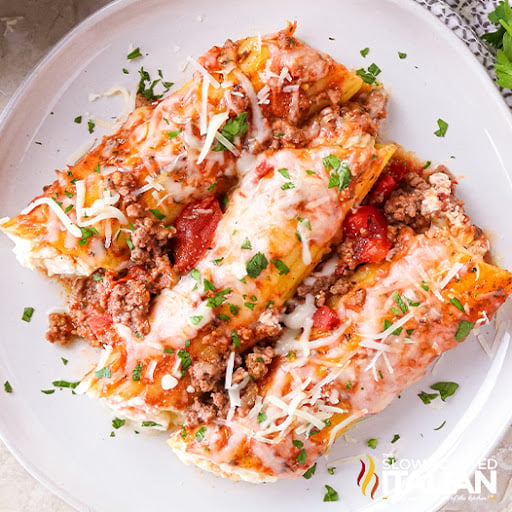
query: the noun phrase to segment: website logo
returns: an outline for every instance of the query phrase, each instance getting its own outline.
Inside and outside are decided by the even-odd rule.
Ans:
[[[379,484],[379,478],[375,470],[375,463],[373,459],[369,454],[365,454],[368,462],[368,467],[362,459],[359,459],[361,464],[361,469],[357,479],[357,484],[361,489],[363,496],[367,496],[368,489],[370,494],[371,499],[374,499],[375,493],[377,491]],[[373,486],[369,489],[372,480],[374,476],[374,481]]]

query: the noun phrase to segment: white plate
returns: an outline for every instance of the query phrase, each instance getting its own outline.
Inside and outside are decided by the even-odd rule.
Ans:
[[[459,192],[474,220],[489,232],[499,263],[512,269],[512,238],[510,231],[512,184],[505,162],[512,162],[512,119],[493,84],[467,49],[439,21],[413,3],[390,0],[259,0],[255,5],[233,0],[211,1],[147,0],[116,2],[85,21],[53,50],[26,82],[0,120],[1,188],[0,195],[1,215],[13,215],[53,178],[52,169],[65,166],[66,156],[102,132],[89,136],[85,121],[80,126],[72,121],[78,115],[116,116],[122,109],[117,99],[88,103],[88,93],[103,91],[118,83],[134,87],[140,65],[154,74],[160,67],[167,79],[182,83],[186,76],[178,70],[188,55],[196,56],[227,39],[284,28],[286,20],[298,20],[298,36],[352,68],[376,63],[383,69],[380,77],[392,95],[385,133],[423,158],[447,164],[461,179]],[[33,474],[71,504],[81,510],[130,512],[165,507],[175,510],[233,510],[243,506],[244,511],[279,510],[308,511],[330,506],[322,503],[325,483],[338,490],[344,510],[432,511],[457,490],[458,480],[467,477],[501,434],[511,417],[512,356],[504,343],[492,361],[473,338],[444,356],[435,370],[382,413],[359,424],[349,435],[357,442],[338,441],[334,450],[336,456],[367,455],[366,439],[379,437],[378,450],[371,451],[381,483],[373,500],[355,484],[361,465],[357,457],[328,475],[325,461],[320,461],[315,477],[258,486],[222,480],[179,463],[165,444],[165,435],[143,432],[136,434],[126,426],[110,438],[112,414],[94,401],[63,390],[47,396],[40,392],[57,379],[78,380],[92,360],[91,352],[80,346],[67,350],[44,342],[46,311],[61,301],[58,289],[43,278],[16,265],[9,240],[0,237],[2,332],[0,348],[0,381],[9,380],[15,390],[11,395],[0,390],[0,432],[4,441]],[[383,501],[386,452],[417,466],[428,476],[445,475],[429,488],[423,477],[421,490],[404,488]],[[416,397],[417,392],[440,380],[458,381],[460,389],[440,411],[428,408]],[[450,123],[445,139],[434,136],[438,117]],[[128,50],[139,45],[145,56],[135,61],[126,61]],[[30,324],[20,320],[24,305],[36,307]],[[366,46],[371,49],[365,60],[358,52]],[[406,471],[409,483],[419,474]],[[397,51],[407,52],[407,59],[398,59]],[[396,444],[390,442],[395,432],[401,436]],[[443,430],[432,430],[446,420]],[[59,357],[71,360],[65,367]]]

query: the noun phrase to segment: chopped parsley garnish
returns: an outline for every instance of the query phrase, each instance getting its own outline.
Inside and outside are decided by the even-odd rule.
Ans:
[[[282,169],[278,169],[278,171],[284,178],[289,180],[291,179],[288,170],[285,168],[280,168]]]
[[[438,130],[437,130],[433,133],[438,137],[444,137],[446,134],[448,127],[448,123],[442,119],[440,117],[437,121],[438,126]]]
[[[392,444],[396,442],[400,439],[400,435],[396,434],[393,437],[393,439],[391,441]]]
[[[276,260],[270,260],[277,269],[279,271],[279,275],[284,275],[289,273],[290,271],[287,265],[277,258]]]
[[[216,289],[213,283],[206,279],[203,280],[204,290],[205,292],[210,291],[215,291]]]
[[[285,191],[286,190],[292,189],[296,187],[295,186],[291,181],[289,182],[287,182],[282,185],[281,184],[281,189]]]
[[[451,304],[461,311],[464,312],[465,312],[464,306],[461,303],[456,297],[452,297],[450,300]]]
[[[407,57],[407,53],[402,52],[398,51],[398,55],[400,59],[405,59]]]
[[[185,439],[187,434],[186,428],[183,426],[181,427],[181,431],[180,435],[182,439]]]
[[[232,338],[233,343],[236,348],[240,348],[240,339],[236,331],[233,331],[231,336]]]
[[[268,264],[268,261],[264,254],[258,251],[246,264],[246,270],[249,277],[254,278],[258,277],[263,270],[267,268]]]
[[[458,342],[462,342],[466,336],[470,333],[476,323],[464,320],[459,321],[459,325],[455,334],[455,338]]]
[[[395,315],[400,316],[401,314],[400,310],[398,308],[394,307],[392,307],[391,310]]]
[[[248,308],[253,311],[255,306],[255,303],[249,302],[244,302],[244,306]]]
[[[4,391],[7,393],[12,393],[13,391],[13,389],[9,381],[5,381],[4,384]]]
[[[241,246],[241,249],[245,249],[252,250],[252,245],[249,239],[247,238],[245,238],[245,239]]]
[[[88,131],[91,135],[94,131],[95,127],[95,122],[91,120],[88,120],[88,124],[87,122],[88,127]]]
[[[135,367],[132,372],[132,380],[135,381],[140,381],[141,377],[142,367],[143,369],[143,363],[141,362],[139,362]]]
[[[163,352],[167,354],[171,354],[175,352],[174,349],[170,348],[171,347],[166,347]]]
[[[68,364],[69,360],[63,357],[61,357],[61,360],[63,364],[64,365],[66,366]]]
[[[197,281],[199,282],[201,281],[201,277],[200,272],[196,269],[192,269],[190,273],[192,278]]]
[[[302,441],[294,439],[293,441],[292,439],[292,444],[297,448],[303,448],[304,444]]]
[[[376,448],[378,444],[378,439],[376,438],[372,438],[368,440],[367,444],[369,448],[376,449]]]
[[[433,401],[432,400],[436,399],[438,396],[437,394],[427,393],[422,391],[422,392],[419,393],[418,396],[422,401],[423,403],[428,405],[429,404]]]
[[[232,288],[228,288],[217,292],[213,297],[208,298],[207,303],[206,301],[206,306],[209,307],[213,308],[218,307],[224,303],[226,299],[226,295],[230,293]]]
[[[130,236],[126,238],[126,243],[128,247],[131,251],[134,250],[135,247],[131,238],[131,236]]]
[[[86,245],[87,242],[90,237],[94,235],[98,235],[99,234],[96,228],[92,227],[80,227],[80,228],[82,234],[82,238],[78,240],[78,244],[81,246]]]
[[[116,417],[112,421],[112,426],[114,429],[118,429],[124,426],[126,422],[126,420],[125,419],[121,419]]]
[[[316,175],[316,172],[312,170],[306,170],[305,172],[309,175]]]
[[[218,181],[215,181],[214,183],[210,185],[207,189],[210,193],[211,192],[214,190],[218,183]]]
[[[189,353],[185,350],[179,350],[177,354],[181,362],[180,367],[181,374],[181,378],[184,378],[188,370],[192,364],[192,361]]]
[[[263,411],[262,410],[259,414],[258,412],[257,421],[260,424],[265,421],[267,420],[267,414]]]
[[[429,387],[434,390],[439,392],[442,401],[446,401],[446,397],[447,398],[451,396],[455,393],[459,386],[456,382],[437,382]]]
[[[78,124],[80,124],[82,121],[82,116],[78,116],[74,118],[74,122]]]
[[[25,307],[23,311],[23,313],[21,319],[26,322],[30,322],[34,312],[34,308],[32,307]]]
[[[230,311],[233,316],[236,316],[238,313],[240,308],[239,307],[239,306],[232,304],[230,304],[229,307]]]
[[[235,117],[228,120],[220,131],[221,135],[225,137],[229,142],[234,143],[235,136],[241,136],[247,133],[249,126],[247,120],[248,112],[242,112]],[[216,151],[223,151],[227,149],[221,142],[217,142],[216,146],[211,150]]]
[[[198,316],[194,316],[190,317],[190,321],[192,324],[193,325],[198,325],[199,323],[203,318],[203,316],[199,315]]]
[[[356,74],[362,78],[363,82],[370,84],[377,84],[376,77],[381,73],[381,69],[374,63],[372,63],[367,70],[363,68],[356,70]]]
[[[53,389],[50,389],[46,390],[41,390],[42,393],[47,395],[54,394],[55,392],[55,390]]]
[[[216,265],[216,266],[220,264],[224,259],[224,257],[223,257],[213,260],[214,265]]]
[[[352,383],[351,381],[347,381],[346,385],[345,386],[346,389],[350,390],[352,387]]]
[[[73,193],[66,190],[64,191],[65,195],[69,198],[71,198],[75,195]]]
[[[103,368],[94,372],[95,377],[99,379],[104,378],[110,378],[111,376],[111,371],[109,367],[107,366]]]
[[[329,179],[328,188],[337,188],[340,192],[348,186],[352,179],[350,170],[346,162],[342,163],[340,159],[334,155],[331,154],[323,158],[323,164],[326,170],[332,170]]]
[[[54,387],[63,388],[68,388],[75,389],[80,383],[79,381],[73,382],[71,382],[63,380],[56,380],[58,381],[53,381],[52,384]]]
[[[100,165],[99,161],[98,161],[94,169],[94,172],[99,173],[100,173]]]
[[[162,425],[156,422],[152,421],[143,421],[141,424],[142,427],[151,427],[162,426]]]
[[[427,285],[425,281],[422,281],[421,285],[420,285],[423,290],[428,291],[429,291],[429,286]]]
[[[180,134],[182,130],[179,129],[179,130],[167,132],[168,139],[171,140],[175,138]]]
[[[129,60],[136,59],[134,58],[142,57],[142,55],[139,47],[137,47],[128,54],[126,58]]]
[[[196,431],[195,436],[197,442],[201,442],[204,438],[205,433],[206,431],[206,427],[202,426],[199,430]]]
[[[328,467],[327,470],[330,475],[334,475],[336,467]]]
[[[400,335],[403,329],[403,327],[401,326],[391,332],[393,335],[398,336]],[[384,331],[391,327],[392,325],[391,321],[387,319],[385,319],[384,322]]]
[[[224,321],[229,321],[230,319],[230,317],[224,314],[219,314],[218,316],[219,320]]]
[[[307,453],[305,449],[301,449],[296,458],[297,462],[301,465],[305,465],[307,458]]]
[[[94,281],[99,282],[103,282],[103,278],[100,274],[96,274],[96,273],[92,275],[93,282]]]
[[[431,161],[427,161],[423,166],[423,169],[428,169],[426,168],[430,167],[431,163]]]
[[[446,424],[446,420],[444,420],[439,426],[433,429],[435,431],[441,430],[445,425]]]
[[[407,313],[408,309],[408,307],[406,303],[405,303],[400,295],[397,291],[395,291],[392,296],[394,301],[400,309],[402,313]]]
[[[137,90],[137,94],[141,95],[149,101],[158,100],[162,98],[174,84],[171,82],[166,82],[162,80],[162,73],[160,69],[158,72],[160,78],[152,80],[148,72],[141,67],[139,71],[140,78]],[[165,88],[161,94],[156,94],[154,90],[159,83]]]
[[[324,502],[330,502],[339,501],[339,496],[336,490],[330,486],[326,484],[325,486],[326,490],[326,492],[323,499]]]
[[[495,10],[489,13],[488,17],[491,22],[498,25],[498,29],[495,32],[487,33],[482,36],[486,41],[497,49],[497,54],[495,67],[498,85],[505,88],[512,88],[512,9],[508,3],[504,1],[500,1]]]
[[[69,213],[73,208],[73,205],[71,204],[67,206],[64,211],[65,213]]]
[[[128,69],[124,68],[122,68],[122,72],[125,74],[129,74],[129,73]]]
[[[406,300],[409,306],[414,307],[418,307],[420,306],[420,302],[411,300],[407,297],[405,297]]]
[[[314,465],[309,468],[302,476],[306,479],[310,479],[315,473],[317,465],[317,464],[315,461]]]
[[[150,212],[159,220],[163,220],[165,217],[165,215],[158,209],[149,209]]]
[[[184,344],[186,348],[190,347],[191,343],[191,340],[190,339],[186,339]]]
[[[365,48],[361,50],[360,51],[361,56],[366,57],[368,54],[370,50],[367,46],[366,48]]]
[[[298,222],[303,223],[305,227],[309,230],[312,230],[312,228],[309,220],[301,217],[297,217]]]
[[[390,465],[393,465],[396,461],[395,457],[391,456],[392,457],[387,457],[389,458],[385,461]]]

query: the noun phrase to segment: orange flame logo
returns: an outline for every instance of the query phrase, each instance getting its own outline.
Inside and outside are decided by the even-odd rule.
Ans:
[[[374,476],[375,478],[375,482],[372,487],[370,493],[371,499],[374,499],[374,496],[379,484],[379,478],[375,471],[375,463],[370,455],[366,454],[366,456],[369,462],[368,469],[367,471],[365,462],[360,458],[361,466],[361,470],[358,476],[357,480],[357,484],[361,489],[363,496],[367,496],[366,492],[371,481]]]

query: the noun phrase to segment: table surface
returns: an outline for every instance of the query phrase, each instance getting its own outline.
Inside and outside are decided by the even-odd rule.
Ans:
[[[47,51],[71,29],[82,20],[109,2],[108,0],[0,0],[0,93],[0,111],[6,106],[10,98],[20,83]],[[54,495],[27,473],[0,440],[0,512],[73,512],[73,508]],[[439,512],[512,512],[512,427],[491,455],[499,461],[497,500],[472,501],[466,492],[459,492]]]

